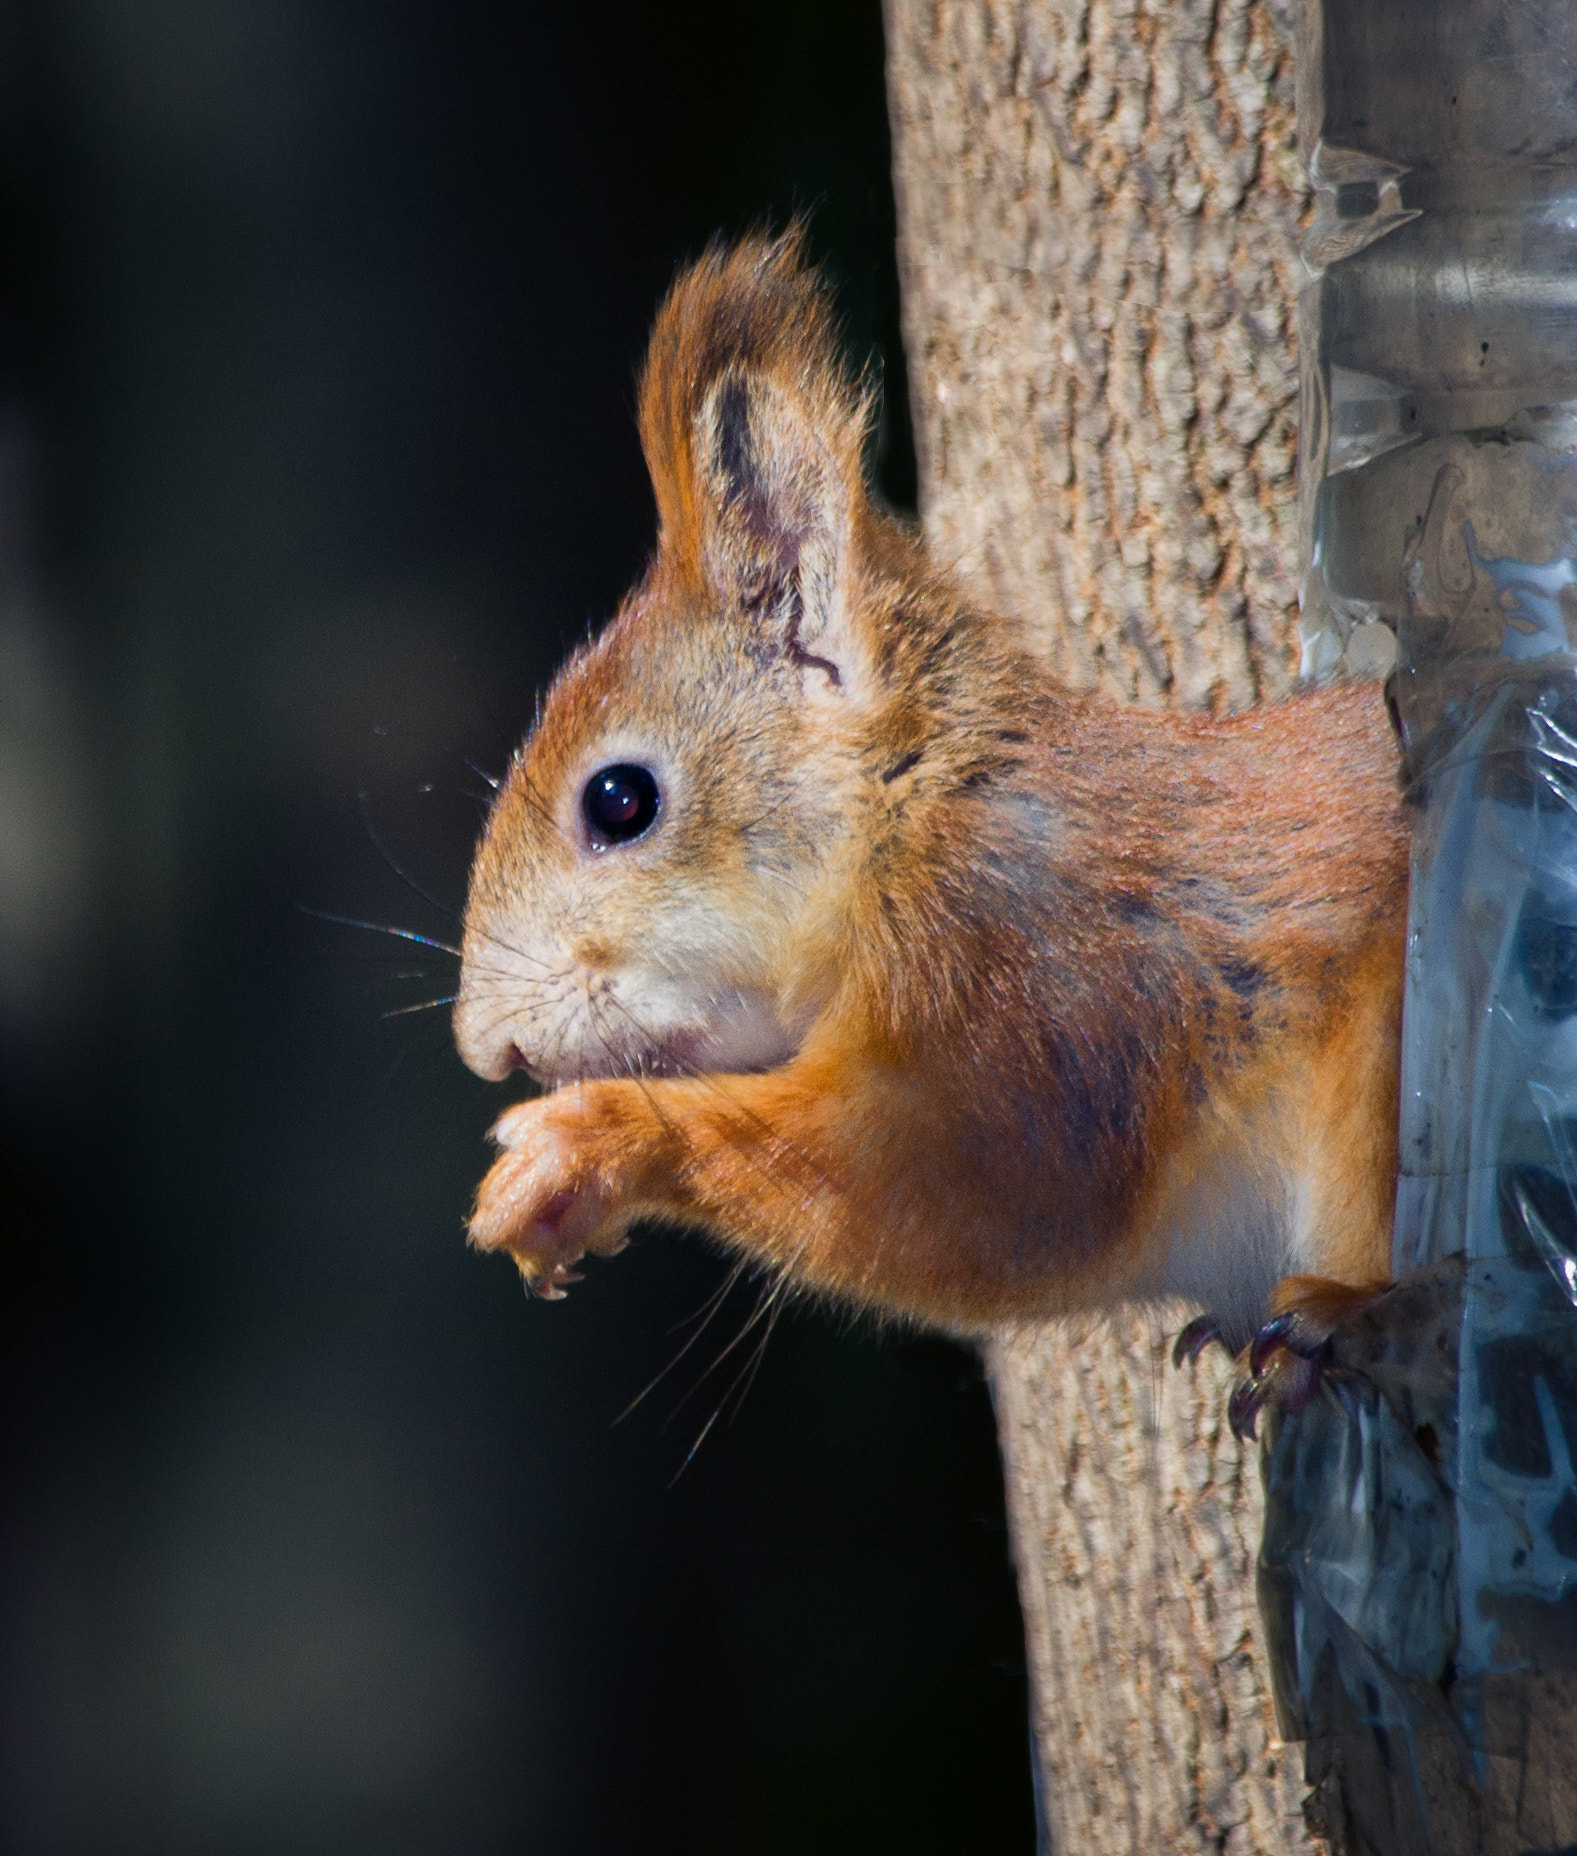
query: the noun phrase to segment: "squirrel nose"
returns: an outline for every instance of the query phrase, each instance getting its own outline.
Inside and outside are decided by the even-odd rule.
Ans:
[[[505,1081],[515,1070],[530,1069],[511,1014],[500,1016],[498,1000],[482,1001],[467,993],[463,976],[461,990],[453,1011],[453,1028],[456,1045],[466,1066],[487,1081]]]

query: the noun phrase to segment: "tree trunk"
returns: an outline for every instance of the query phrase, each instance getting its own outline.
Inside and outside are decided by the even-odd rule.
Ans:
[[[1286,692],[1293,678],[1295,622],[1295,241],[1307,198],[1294,147],[1291,0],[887,0],[888,61],[906,337],[924,519],[934,556],[955,565],[980,599],[1021,626],[1069,685],[1130,701],[1230,709]],[[1277,1742],[1253,1599],[1262,1496],[1254,1463],[1224,1427],[1225,1363],[1209,1355],[1193,1376],[1172,1373],[1163,1351],[1188,1311],[1176,1309],[1002,1337],[990,1350],[1030,1659],[1044,1815],[1055,1851],[1079,1856],[1312,1850],[1301,1820],[1301,1754]]]

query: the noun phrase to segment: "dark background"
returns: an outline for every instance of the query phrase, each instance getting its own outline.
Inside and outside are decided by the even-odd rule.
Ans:
[[[886,366],[881,481],[898,505],[914,500],[898,337],[879,8],[874,0],[551,7],[445,0],[54,0],[9,7],[0,30],[0,1205],[5,1237],[2,1848],[20,1852],[1027,1852],[1032,1846],[1023,1670],[988,1396],[967,1353],[801,1311],[777,1329],[746,1397],[724,1399],[750,1343],[709,1372],[754,1305],[741,1291],[632,1416],[617,1415],[678,1352],[724,1267],[700,1242],[644,1241],[557,1306],[528,1305],[508,1264],[467,1253],[461,1223],[502,1097],[460,1069],[443,1010],[384,1015],[449,992],[453,963],[418,946],[301,914],[299,904],[450,938],[479,817],[467,760],[498,768],[563,648],[606,615],[650,546],[652,515],[632,423],[633,375],[652,311],[677,262],[709,238],[808,208],[857,353]]]

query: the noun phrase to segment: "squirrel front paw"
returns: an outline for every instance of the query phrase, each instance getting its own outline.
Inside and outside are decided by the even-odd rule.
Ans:
[[[561,1300],[568,1285],[581,1279],[572,1266],[588,1252],[609,1256],[624,1248],[630,1218],[616,1169],[608,1163],[579,1091],[573,1090],[520,1104],[506,1112],[492,1131],[492,1137],[504,1150],[482,1181],[469,1225],[470,1242],[480,1250],[506,1250],[514,1259],[529,1290],[543,1300]]]

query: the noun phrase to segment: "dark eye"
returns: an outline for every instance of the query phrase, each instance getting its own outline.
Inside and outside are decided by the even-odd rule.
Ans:
[[[622,763],[603,768],[592,776],[583,793],[582,810],[594,848],[600,849],[632,841],[646,832],[656,819],[660,803],[660,792],[653,774],[643,766]]]

